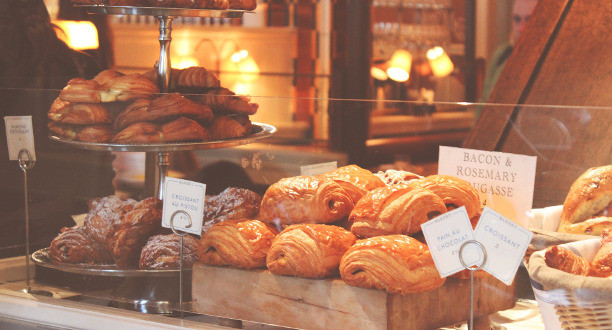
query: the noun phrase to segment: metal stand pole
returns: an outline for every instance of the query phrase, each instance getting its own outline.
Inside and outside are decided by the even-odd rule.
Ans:
[[[179,233],[174,227],[174,220],[175,216],[180,215],[185,216],[188,222],[187,228],[191,227],[192,223],[191,217],[187,212],[182,210],[178,210],[173,213],[170,218],[170,225],[171,229],[176,235],[180,236],[180,249],[179,272],[179,302],[181,317],[183,317],[183,260],[183,256],[184,236],[188,234],[184,232]]]
[[[486,250],[483,245],[479,242],[474,240],[469,240],[462,244],[459,251],[459,259],[464,268],[470,270],[470,313],[469,328],[470,330],[474,329],[473,321],[474,305],[474,272],[478,270],[482,269],[486,262],[487,258]],[[483,253],[483,260],[481,264],[477,266],[469,266],[464,262],[463,257],[463,249],[469,244],[475,244],[480,248]]]
[[[159,30],[160,53],[158,65],[158,85],[160,88],[161,92],[166,93],[169,89],[171,77],[170,45],[172,39],[171,34],[173,17],[165,16],[157,16],[160,23]]]

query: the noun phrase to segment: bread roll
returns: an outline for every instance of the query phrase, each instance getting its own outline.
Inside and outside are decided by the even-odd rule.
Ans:
[[[376,188],[384,187],[385,183],[378,177],[368,170],[367,170],[355,165],[350,165],[341,167],[321,175],[323,177],[331,178],[343,188],[346,190],[354,204],[368,192]]]
[[[412,186],[424,188],[432,191],[441,198],[449,211],[460,207],[465,206],[469,218],[471,218],[479,212],[481,208],[479,196],[477,191],[471,184],[464,180],[452,176],[444,175],[432,175],[422,179],[410,182],[411,187]]]
[[[204,263],[219,266],[229,266],[247,269],[266,267],[266,255],[274,238],[279,233],[276,229],[258,220],[227,220],[214,225],[207,231],[203,235],[199,242],[198,249],[198,256],[200,261]]]
[[[267,189],[263,197],[260,212],[260,219],[265,222],[283,226],[292,224],[307,223],[329,223],[339,220],[348,215],[353,207],[352,200],[346,191],[332,179],[308,176],[298,176],[281,179]]]
[[[404,235],[390,235],[388,236],[379,236],[357,241],[346,253],[341,260],[340,269],[340,275],[347,284],[364,288],[376,288],[394,294],[407,294],[432,290],[442,285],[446,279],[440,277],[428,247],[414,238]]]
[[[299,224],[287,227],[273,240],[266,261],[268,269],[275,274],[311,278],[324,278],[339,274],[338,270],[342,256],[356,241],[356,237],[351,233],[340,227],[320,224]]]
[[[602,231],[607,228],[612,228],[612,165],[591,168],[581,175],[571,186],[563,206],[561,217],[561,221],[558,231],[562,232],[580,234],[601,235]]]
[[[350,214],[349,219],[352,223],[351,230],[355,235],[361,238],[395,234],[414,234],[421,231],[421,224],[447,211],[441,198],[429,190],[420,188],[416,188],[406,185],[397,185],[375,189],[361,198]]]

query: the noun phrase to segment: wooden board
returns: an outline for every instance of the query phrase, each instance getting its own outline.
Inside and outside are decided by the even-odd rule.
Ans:
[[[390,295],[383,291],[371,289],[364,289],[347,285],[340,279],[327,279],[317,280],[275,275],[266,270],[245,270],[210,266],[199,263],[194,265],[192,293],[193,299],[193,310],[197,312],[289,327],[316,329],[419,329],[434,328],[469,320],[470,281],[449,278],[442,287],[428,292],[402,296],[398,295]],[[516,302],[515,286],[507,286],[493,277],[474,280],[475,319],[488,321],[487,316],[498,311],[512,308]]]

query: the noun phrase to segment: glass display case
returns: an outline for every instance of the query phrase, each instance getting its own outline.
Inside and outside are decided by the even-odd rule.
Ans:
[[[360,32],[371,24],[360,25],[371,7],[359,1],[303,3],[264,0],[277,24],[283,16],[296,27],[243,30],[220,26],[192,34],[188,28],[174,31],[178,42],[192,43],[181,60],[194,59],[216,70],[195,66],[196,79],[179,78],[192,67],[170,68],[169,36],[173,15],[191,15],[190,10],[133,15],[160,16],[134,28],[130,12],[114,20],[119,44],[135,52],[118,52],[122,74],[105,71],[108,76],[89,76],[49,88],[0,87],[0,95],[7,103],[0,139],[1,169],[0,218],[4,227],[0,242],[0,323],[20,327],[113,328],[304,328],[411,329],[502,326],[532,328],[593,327],[608,325],[612,301],[608,276],[612,233],[600,230],[610,224],[612,144],[612,111],[602,86],[593,84],[587,93],[548,89],[558,66],[519,50],[535,45],[554,58],[566,44],[537,39],[522,43],[508,67],[527,66],[533,73],[508,74],[493,94],[498,103],[415,101],[371,97],[370,59]],[[504,253],[482,258],[480,267],[491,261],[518,265],[507,284],[491,271],[463,263],[464,269],[444,278],[421,226],[465,207],[467,229],[476,229],[484,211],[490,209],[531,237],[517,260]],[[166,202],[176,199],[196,213],[204,228],[190,235],[164,227]],[[241,85],[243,71],[226,67],[239,43],[266,53],[258,79]],[[603,189],[589,217],[567,224],[572,200],[590,195],[570,192],[587,176],[595,177],[584,189]],[[9,160],[8,137],[25,129],[10,125],[10,118],[31,119],[35,149],[20,153],[21,161]],[[183,184],[205,188],[202,200],[186,195],[165,193],[169,183],[184,179]],[[563,271],[545,258],[553,245],[558,257],[579,266]],[[449,1],[420,1],[436,12],[449,13]],[[149,27],[158,22],[160,53],[140,37],[156,37]],[[305,31],[304,17],[321,32],[315,39]],[[133,88],[107,87],[129,77]],[[196,15],[194,20],[180,20],[183,25],[207,23]],[[386,7],[394,1],[374,1],[373,6]],[[313,62],[299,52],[317,52]],[[451,46],[456,36],[441,35]],[[302,45],[316,39],[326,43]],[[452,250],[461,256],[463,245]]]

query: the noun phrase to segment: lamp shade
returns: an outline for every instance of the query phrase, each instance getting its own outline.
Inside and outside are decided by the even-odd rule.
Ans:
[[[372,77],[377,80],[382,81],[386,81],[388,78],[386,71],[388,64],[386,61],[385,63],[381,63],[372,65],[370,71]]]
[[[454,66],[452,62],[448,56],[445,52],[442,47],[437,46],[432,48],[427,51],[426,56],[427,57],[432,71],[434,76],[439,77],[443,77],[447,76],[454,70]]]
[[[89,21],[70,21],[61,20],[53,22],[65,33],[57,35],[67,43],[69,47],[77,50],[96,49],[99,47],[98,40],[98,33],[94,24]]]
[[[388,67],[386,72],[390,79],[399,82],[403,82],[408,80],[411,67],[412,63],[412,56],[410,52],[406,50],[401,49],[395,51],[392,56]]]

